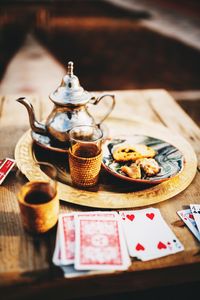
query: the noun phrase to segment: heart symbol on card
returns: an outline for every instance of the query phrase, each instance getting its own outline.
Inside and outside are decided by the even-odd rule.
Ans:
[[[139,251],[144,251],[145,250],[144,246],[139,243],[136,245],[136,250]]]
[[[127,218],[131,221],[133,221],[135,217],[135,215],[133,214],[129,214],[131,215],[126,215]]]
[[[167,247],[164,243],[160,242],[159,242],[157,246],[157,248],[161,250],[162,249],[166,249]]]
[[[194,219],[194,218],[193,214],[189,214],[189,218]]]
[[[146,215],[149,219],[153,220],[153,219],[155,215],[154,213],[147,213]]]

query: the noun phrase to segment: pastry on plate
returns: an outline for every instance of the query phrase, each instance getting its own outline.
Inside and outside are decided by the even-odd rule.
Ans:
[[[139,166],[134,163],[133,162],[130,166],[126,166],[126,165],[121,167],[121,171],[125,173],[128,177],[135,179],[141,179],[141,171],[140,166]]]
[[[141,144],[137,144],[132,146],[130,145],[124,145],[117,148],[113,151],[113,158],[117,161],[125,162],[128,161],[136,161],[137,159],[144,158],[152,158],[156,155],[156,151],[152,148],[148,146]]]
[[[156,160],[152,158],[143,158],[136,160],[135,164],[141,168],[145,173],[148,176],[153,176],[157,174],[160,170],[160,168]]]

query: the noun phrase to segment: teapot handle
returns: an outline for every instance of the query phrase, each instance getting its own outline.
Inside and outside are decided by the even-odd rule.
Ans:
[[[109,94],[106,94],[102,95],[97,98],[93,97],[94,98],[90,99],[95,101],[91,103],[95,105],[96,105],[105,97],[111,97],[112,101],[112,104],[109,110],[108,111],[98,124],[95,124],[98,126],[107,118],[114,108],[115,104],[115,95]]]

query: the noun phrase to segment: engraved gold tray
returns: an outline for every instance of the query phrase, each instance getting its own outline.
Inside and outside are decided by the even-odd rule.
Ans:
[[[30,130],[23,135],[18,142],[15,149],[15,158],[18,167],[29,180],[43,179],[44,174],[41,170],[35,169],[33,163],[36,160],[52,162],[58,169],[58,187],[59,199],[71,203],[91,207],[110,209],[133,208],[155,204],[173,197],[187,188],[192,181],[196,173],[197,165],[197,159],[193,149],[189,143],[183,138],[173,133],[163,126],[158,125],[138,119],[132,120],[127,120],[116,118],[110,118],[106,123],[110,132],[110,137],[126,133],[130,134],[141,134],[151,136],[160,139],[162,139],[175,146],[181,151],[184,157],[184,167],[181,173],[170,179],[154,186],[141,184],[130,183],[117,178],[107,172],[102,167],[99,183],[96,187],[88,189],[78,189],[72,185],[69,173],[68,162],[68,157],[67,153],[58,153],[44,149],[33,143]]]

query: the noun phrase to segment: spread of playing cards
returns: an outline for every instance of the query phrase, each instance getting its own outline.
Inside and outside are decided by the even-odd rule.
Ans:
[[[155,208],[148,208],[146,209],[116,212],[102,211],[67,213],[60,215],[57,230],[56,244],[53,256],[53,263],[63,269],[65,277],[79,276],[93,270],[97,271],[106,270],[127,270],[131,263],[130,257],[145,261],[162,257],[185,250],[183,246],[164,220],[159,210]]]
[[[177,213],[189,229],[197,239],[199,242],[200,240],[200,204],[190,204],[190,208],[178,211]]]

